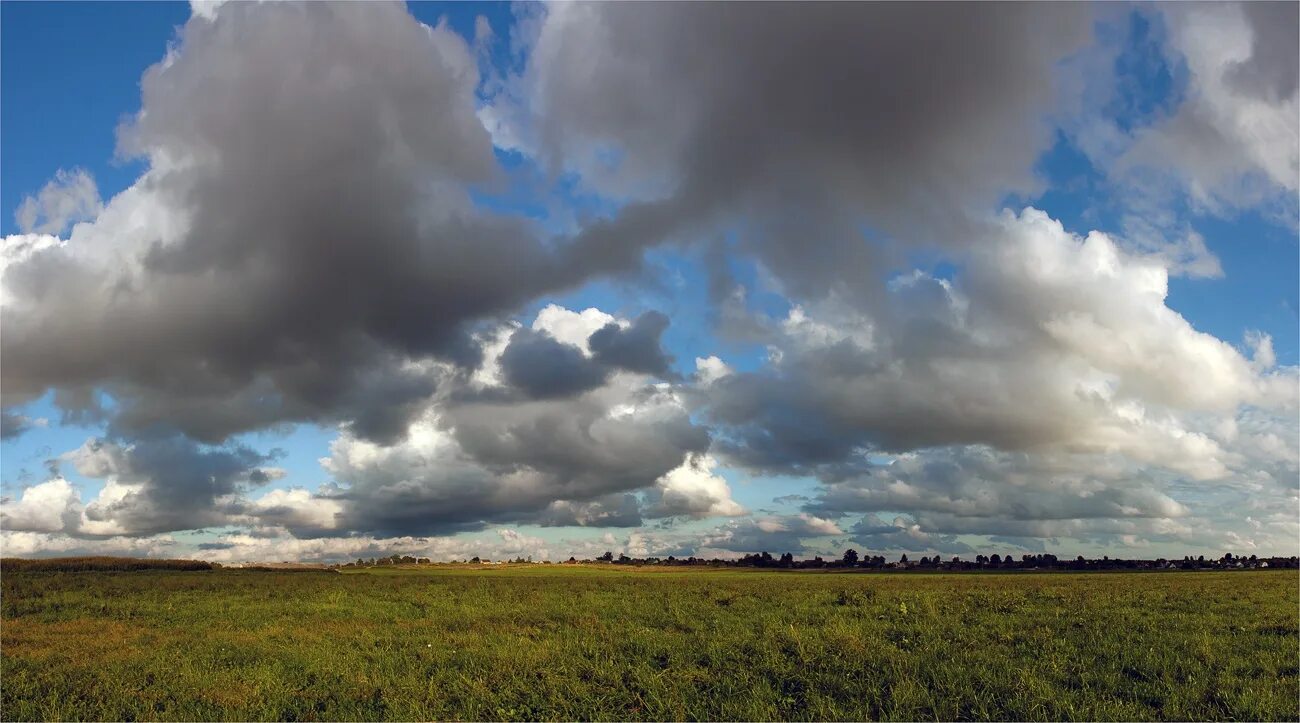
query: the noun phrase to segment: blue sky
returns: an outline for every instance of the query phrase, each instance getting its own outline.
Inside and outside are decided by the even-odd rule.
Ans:
[[[48,281],[10,282],[20,297],[5,312],[13,350],[58,349],[56,364],[15,356],[4,405],[27,429],[0,444],[8,548],[31,555],[89,548],[150,554],[272,555],[344,558],[391,549],[565,557],[598,548],[739,554],[755,543],[825,554],[844,544],[889,552],[962,552],[1003,546],[1140,556],[1243,550],[1295,554],[1295,369],[1300,360],[1294,89],[1262,100],[1240,93],[1231,63],[1271,79],[1250,54],[1253,18],[1236,5],[1204,12],[1120,5],[1078,17],[1057,50],[1025,41],[1024,55],[970,70],[969,87],[1009,85],[1006,117],[1034,132],[1019,137],[975,125],[949,129],[990,144],[978,153],[936,141],[912,163],[888,157],[901,142],[852,139],[822,159],[817,111],[743,115],[741,128],[672,67],[671,51],[617,37],[631,27],[667,33],[680,54],[708,62],[738,107],[766,80],[743,74],[777,52],[730,38],[693,56],[692,10],[607,8],[413,3],[369,27],[371,20],[213,6],[210,17],[193,17],[187,3],[11,3],[2,8],[0,227],[9,254],[42,232],[68,240],[70,269],[82,244],[130,250],[118,222],[183,143],[205,141],[222,165],[195,170],[192,180],[226,190],[230,134],[198,138],[220,107],[185,118],[187,84],[229,93],[237,124],[243,68],[224,86],[182,61],[163,69],[143,121],[141,76],[170,52],[200,68],[257,36],[221,30],[238,22],[322,23],[312,51],[350,78],[346,44],[393,42],[423,22],[433,45],[400,57],[465,98],[407,109],[411,88],[369,87],[402,121],[402,141],[438,200],[398,215],[450,204],[463,214],[532,230],[537,240],[454,278],[493,279],[543,253],[565,258],[496,287],[466,288],[479,310],[453,324],[474,339],[476,360],[465,363],[433,330],[397,330],[367,315],[356,331],[403,359],[365,362],[336,378],[360,385],[322,403],[260,356],[246,374],[224,350],[191,367],[206,342],[134,331],[128,310],[53,336],[79,307],[46,295],[74,278],[54,264]],[[514,449],[510,458],[468,429],[517,440],[535,419],[579,419],[597,398],[647,439],[627,450]],[[210,501],[192,510],[162,509],[172,478],[147,452],[164,437],[202,456],[250,451],[270,477],[249,483],[250,468],[208,481]],[[1225,117],[1225,110],[1280,120],[1291,175],[1221,128],[1204,131],[1224,148],[1184,158],[1177,144]],[[549,367],[511,323],[558,344],[594,380],[578,397],[520,397],[514,375]],[[184,410],[262,395],[217,432],[187,418],[157,375],[219,369],[224,389]],[[853,85],[854,66],[820,71],[844,76],[842,115],[884,134],[909,112],[910,95],[873,105],[871,84]],[[328,112],[294,131],[304,137],[350,111],[340,95],[313,96],[290,61],[267,71],[285,108],[314,103]],[[700,170],[690,159],[736,135],[753,139],[756,177]],[[1045,274],[1050,254],[1087,266],[1089,232],[1106,233],[1117,255],[1108,270],[1081,269],[1077,286]],[[550,308],[601,310],[580,328],[628,339],[611,356],[545,320]],[[672,427],[681,473],[631,458],[657,445],[665,424]],[[138,335],[151,350],[137,362],[77,334]],[[405,416],[396,435],[369,439],[356,420],[400,408]],[[926,345],[956,323],[967,346],[1002,337],[1025,352]],[[96,207],[60,216],[77,172],[89,177]],[[55,396],[88,383],[108,406],[95,417]],[[789,31],[815,38],[820,17],[789,21],[753,6],[736,23],[806,23]],[[1216,23],[1238,60],[1210,56],[1192,31]],[[637,525],[598,523],[624,494],[641,506]],[[446,112],[464,137],[431,139],[412,129]],[[434,267],[463,263],[459,252],[431,239],[418,257]],[[401,379],[432,396],[390,398],[363,379]],[[341,347],[297,332],[267,338],[306,342],[313,365]],[[940,34],[946,17],[877,19],[867,7],[863,34],[880,24],[917,22]],[[202,219],[261,207],[236,198],[230,207],[171,208]],[[119,126],[140,131],[146,154],[126,158],[117,145]],[[327,183],[308,200],[325,204],[357,196],[355,188]],[[763,144],[769,121],[798,150],[790,159]],[[655,238],[638,237],[637,213],[664,215]],[[569,256],[602,222],[610,231],[604,246]],[[81,447],[91,437],[122,453],[111,465]],[[838,218],[877,231],[840,245]],[[646,348],[634,334],[657,313],[667,321]],[[1036,401],[1065,429],[1033,433]],[[5,261],[33,280],[43,251]],[[464,382],[482,363],[506,365],[493,382]],[[1005,261],[1037,253],[1042,266],[1016,276]],[[174,243],[181,251],[215,245],[193,229]],[[971,180],[957,187],[935,181],[924,163]],[[1069,406],[1099,388],[1105,414]],[[874,165],[891,168],[900,195],[877,184]],[[1150,269],[1167,277],[1167,296],[1149,296]],[[269,128],[251,131],[273,157],[281,149]],[[1021,213],[1028,206],[1060,224],[1062,236]],[[434,318],[460,303],[434,288]],[[696,361],[713,357],[726,364],[716,383]],[[1059,512],[1026,512],[1017,505],[1039,497]],[[638,245],[624,261],[602,256],[618,243]],[[23,220],[23,207],[40,207],[44,231]],[[814,49],[782,68],[819,67]],[[146,430],[128,412],[160,409]],[[303,210],[261,241],[273,247]],[[406,179],[402,164],[362,169]],[[899,56],[897,75],[930,70]],[[96,257],[102,279],[128,273]],[[173,171],[162,183],[181,189],[189,171]],[[129,275],[148,293],[149,264]],[[50,526],[71,509],[82,527]],[[401,282],[390,278],[364,290],[372,297]],[[982,510],[973,498],[1004,500],[1004,509]],[[476,181],[479,166],[494,166],[495,182]],[[872,242],[880,247],[870,264],[855,266]],[[878,411],[884,398],[899,406],[894,420]],[[466,151],[490,138],[487,157]],[[1114,499],[1100,512],[1081,500]],[[301,489],[292,502],[267,494]],[[269,550],[255,539],[291,540]]]

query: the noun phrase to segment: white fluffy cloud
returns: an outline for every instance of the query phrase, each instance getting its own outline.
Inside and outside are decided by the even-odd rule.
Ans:
[[[102,210],[102,203],[94,179],[84,169],[75,169],[71,171],[59,170],[54,177],[37,195],[24,198],[16,212],[16,220],[21,233],[44,235],[61,234],[74,223],[93,219]]]
[[[733,515],[741,512],[724,480],[713,473],[706,431],[692,423],[674,384],[656,381],[648,374],[608,367],[588,385],[560,387],[562,393],[518,395],[508,384],[515,378],[508,366],[504,374],[476,378],[474,386],[463,390],[450,377],[397,444],[383,445],[344,432],[331,446],[331,456],[321,463],[342,486],[333,496],[343,505],[338,517],[340,528],[375,533],[432,533],[476,528],[490,522],[528,522],[558,525],[639,525],[642,517]],[[504,327],[489,349],[488,364],[529,364],[532,371],[544,365],[555,372],[540,380],[571,378],[566,368],[585,369],[605,358],[606,346],[594,353],[590,344],[611,329],[634,334],[639,325],[592,309],[577,313],[554,305],[543,308],[530,328]],[[520,362],[510,360],[519,338],[527,338],[530,348],[547,349]],[[645,493],[644,505],[627,494]]]
[[[719,516],[737,516],[745,513],[745,509],[731,499],[731,491],[726,481],[714,472],[717,462],[712,456],[692,454],[678,467],[670,471],[660,478],[653,489],[652,501],[645,514],[651,517],[665,517],[684,516],[696,518]]]
[[[1232,415],[1244,405],[1283,410],[1295,409],[1295,370],[1264,368],[1267,352],[1254,361],[1226,342],[1196,330],[1165,303],[1168,271],[1150,258],[1128,255],[1102,233],[1076,237],[1044,214],[1029,208],[1023,214],[1003,214],[988,236],[970,248],[956,277],[951,281],[916,272],[893,282],[886,303],[866,312],[832,299],[815,306],[795,307],[780,324],[770,325],[774,355],[767,371],[727,376],[710,387],[705,411],[733,432],[727,446],[733,458],[760,468],[814,471],[823,465],[841,465],[861,449],[907,450],[936,445],[982,443],[1009,450],[1053,448],[1077,452],[1115,453],[1204,480],[1226,475],[1225,451],[1215,439],[1185,422],[1189,413]]]
[[[44,533],[62,532],[66,529],[75,529],[81,517],[81,500],[79,491],[63,477],[57,477],[24,489],[19,500],[4,500],[4,505],[0,512],[0,519],[5,530]]]

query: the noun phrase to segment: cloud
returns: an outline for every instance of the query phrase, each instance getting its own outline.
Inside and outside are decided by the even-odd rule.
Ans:
[[[85,171],[62,171],[17,211],[21,230],[0,245],[2,427],[6,439],[35,424],[18,406],[49,395],[67,420],[105,425],[102,437],[61,458],[104,486],[92,501],[58,475],[3,501],[6,542],[59,549],[176,550],[168,533],[203,527],[239,527],[203,549],[221,559],[337,559],[400,550],[450,556],[550,550],[513,525],[632,528],[657,519],[658,532],[630,531],[618,549],[641,553],[805,551],[836,535],[876,549],[960,551],[977,536],[1031,546],[1045,540],[1294,545],[1294,526],[1274,510],[1295,511],[1297,377],[1260,332],[1235,345],[1198,330],[1167,303],[1170,276],[1219,277],[1225,271],[1178,204],[1186,192],[1201,212],[1284,205],[1299,185],[1293,6],[1190,6],[1152,10],[1167,20],[1166,59],[1184,77],[1177,102],[1122,128],[1091,95],[1068,107],[1098,58],[1079,51],[1091,40],[1094,9],[1072,4],[564,4],[520,11],[512,73],[492,66],[493,29],[477,23],[473,40],[417,22],[402,4],[198,3],[165,57],[143,75],[141,107],[119,130],[119,154],[146,162],[141,178],[105,203]],[[638,269],[648,248],[674,242],[707,265],[712,336],[651,310],[632,319],[548,302],[595,279]],[[1125,198],[1115,233],[1074,234],[1039,210],[996,213],[1007,197],[1034,197],[1044,182],[1034,171],[1060,123]],[[299,422],[337,429],[320,488],[259,489],[279,472],[235,435]],[[803,504],[802,515],[748,515],[726,482],[737,473],[812,476],[780,501]],[[528,212],[492,194],[528,185]],[[506,524],[496,539],[446,539]],[[620,297],[608,309],[656,306]],[[694,373],[674,370],[683,352]]]
[[[668,316],[656,311],[647,311],[626,327],[611,323],[594,332],[587,342],[595,358],[603,364],[628,371],[656,376],[662,378],[673,377],[670,367],[673,360],[661,347],[661,336],[670,324]]]
[[[341,504],[336,530],[381,535],[425,535],[477,529],[492,523],[625,526],[639,524],[643,517],[695,516],[738,513],[725,482],[712,474],[712,460],[702,456],[710,444],[708,431],[692,422],[684,401],[672,383],[656,382],[644,371],[652,367],[637,361],[658,355],[659,317],[646,315],[631,323],[591,309],[580,314],[552,306],[540,312],[532,328],[506,327],[486,345],[485,362],[500,368],[500,374],[466,383],[453,374],[440,380],[439,393],[429,400],[403,438],[392,444],[380,444],[345,430],[331,446],[331,456],[322,462],[341,487],[329,495]]]
[[[863,553],[870,554],[879,551],[900,550],[906,552],[937,552],[951,554],[968,554],[974,552],[973,548],[951,535],[935,535],[921,529],[920,525],[904,516],[898,516],[889,521],[885,521],[874,515],[863,518],[850,529],[853,541],[867,548]]]
[[[1135,132],[1133,146],[1120,158],[1120,170],[1143,168],[1172,173],[1198,204],[1211,210],[1244,207],[1281,201],[1295,215],[1294,196],[1300,182],[1300,110],[1297,97],[1297,66],[1300,62],[1300,46],[1292,29],[1297,25],[1297,10],[1293,3],[1245,3],[1161,7],[1161,15],[1168,29],[1166,52],[1170,63],[1186,70],[1186,86],[1181,103],[1171,115]]]
[[[733,552],[784,552],[801,553],[805,551],[805,541],[809,539],[844,534],[843,530],[833,521],[802,513],[798,515],[745,518],[730,522],[700,536],[696,543],[701,550],[721,550]]]
[[[1179,517],[1187,514],[1186,507],[1157,490],[1153,481],[1124,461],[1094,456],[1060,458],[1042,454],[1002,453],[986,448],[948,448],[900,456],[859,476],[828,483],[806,508],[819,515],[836,516],[851,512],[906,510],[913,512],[939,512],[966,517],[1042,520],[1082,518]]]
[[[648,493],[649,504],[645,514],[652,518],[679,517],[704,518],[718,516],[736,516],[745,514],[746,510],[732,499],[729,484],[714,472],[718,461],[707,455],[692,454],[677,468],[666,473]]]
[[[5,529],[0,531],[0,546],[6,556],[25,557],[55,557],[97,555],[137,557],[190,557],[187,551],[183,551],[175,538],[169,535],[160,535],[140,538],[134,537],[119,537],[103,540],[91,540],[78,538],[59,533],[46,533]]]
[[[1124,253],[1104,234],[1075,237],[1041,212],[1030,209],[1019,215],[1003,214],[995,232],[970,249],[952,281],[917,272],[894,278],[885,301],[869,312],[833,298],[816,307],[795,307],[780,324],[768,324],[773,356],[766,369],[723,377],[702,392],[701,410],[722,429],[719,445],[728,458],[756,469],[833,476],[866,450],[904,451],[942,445],[982,444],[1013,451],[1052,449],[1119,453],[1146,464],[1172,469],[1199,480],[1225,476],[1224,451],[1215,440],[1185,423],[1188,414],[1232,414],[1243,405],[1294,409],[1295,370],[1261,369],[1232,346],[1199,331],[1166,305],[1167,271],[1153,260]]]
[[[7,439],[16,438],[33,427],[48,427],[48,420],[44,418],[32,418],[22,414],[5,410],[0,410],[0,439]]]
[[[239,500],[247,491],[265,484],[282,474],[278,469],[263,466],[270,458],[249,448],[236,445],[220,448],[205,448],[181,436],[139,440],[126,445],[94,438],[63,456],[84,477],[105,480],[105,485],[96,499],[86,505],[79,526],[64,531],[84,536],[142,536],[225,524],[238,509]]]
[[[5,240],[3,382],[6,405],[23,403],[53,388],[86,399],[97,388],[115,399],[114,431],[129,435],[162,426],[212,444],[239,432],[291,421],[354,422],[353,432],[381,440],[395,440],[432,391],[431,359],[471,368],[478,362],[472,327],[479,321],[511,312],[540,293],[582,281],[588,269],[544,243],[532,221],[480,209],[470,193],[503,178],[476,112],[477,63],[465,41],[445,26],[422,26],[399,4],[342,5],[229,3],[206,9],[180,29],[175,47],[142,78],[142,108],[120,131],[120,153],[148,161],[144,176],[61,242],[40,235]],[[33,230],[61,227],[69,194],[90,182],[84,174],[63,174],[34,202],[43,209]]]
[[[527,152],[553,167],[574,171],[590,189],[628,203],[611,219],[589,224],[575,236],[574,247],[597,268],[622,268],[647,245],[693,234],[712,224],[738,224],[745,250],[754,252],[797,294],[814,294],[830,285],[854,285],[878,254],[861,241],[865,226],[917,241],[952,240],[1009,191],[1036,186],[1031,167],[1051,133],[1044,117],[1055,101],[1055,62],[1083,45],[1089,37],[1089,17],[1081,6],[1003,4],[978,6],[869,4],[809,6],[775,3],[740,11],[720,5],[561,4],[548,8],[527,45],[527,70],[495,98],[490,113]],[[814,239],[818,253],[806,253]]]
[[[540,399],[569,396],[599,387],[607,380],[609,369],[587,357],[580,348],[559,341],[548,335],[528,330],[516,331],[500,357],[500,366],[506,381],[532,398]]]
[[[75,529],[79,526],[82,508],[79,491],[63,477],[57,477],[24,489],[20,499],[16,501],[5,499],[0,510],[0,520],[4,529],[10,531],[45,533],[60,532],[69,529]]]
[[[102,210],[102,204],[95,181],[85,169],[62,170],[35,196],[26,196],[15,211],[15,218],[22,234],[62,234],[71,224],[92,219]]]

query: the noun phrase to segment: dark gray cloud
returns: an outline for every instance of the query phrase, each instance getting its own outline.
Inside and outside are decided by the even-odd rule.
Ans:
[[[890,551],[917,552],[936,552],[948,554],[967,554],[975,552],[973,548],[958,539],[953,535],[937,535],[925,531],[914,521],[906,517],[897,517],[891,522],[887,522],[877,517],[868,516],[855,523],[850,529],[853,541],[865,548],[861,553],[870,555],[877,552]]]
[[[106,486],[98,498],[86,505],[79,526],[65,531],[80,536],[141,536],[225,524],[238,508],[240,497],[270,481],[275,470],[263,467],[273,458],[239,445],[208,449],[181,436],[137,440],[128,445],[93,438],[66,457],[81,475],[106,481]]]
[[[1187,509],[1162,492],[1148,474],[1104,456],[1075,457],[996,452],[988,448],[950,447],[900,457],[886,464],[875,465],[860,475],[826,484],[805,509],[814,514],[835,518],[848,513],[904,510],[1000,520],[1059,520],[1083,518],[1175,518],[1187,514]]]
[[[468,191],[500,179],[488,135],[475,116],[477,69],[467,44],[450,29],[420,26],[401,4],[228,3],[211,19],[193,18],[180,31],[177,47],[142,77],[142,110],[121,129],[121,152],[148,160],[150,168],[134,187],[111,201],[95,223],[78,226],[67,244],[22,258],[5,271],[3,386],[7,404],[24,402],[51,388],[89,398],[93,388],[109,391],[120,407],[114,430],[126,434],[163,427],[214,443],[233,433],[286,421],[355,421],[355,432],[393,440],[432,389],[432,380],[407,362],[431,356],[472,368],[479,352],[467,335],[474,320],[512,311],[541,292],[575,283],[587,273],[578,261],[546,247],[531,222],[478,209]]]
[[[572,343],[559,340],[549,331],[522,329],[513,332],[498,362],[504,380],[511,386],[533,399],[559,398],[583,393],[602,386],[612,374],[620,371],[651,375],[665,379],[677,379],[670,369],[672,358],[661,348],[661,338],[669,323],[668,316],[656,311],[648,311],[626,326],[613,321],[593,332],[584,342],[589,352]]]
[[[670,366],[673,359],[661,348],[661,336],[670,324],[668,316],[656,311],[648,311],[641,315],[626,329],[613,322],[598,330],[589,337],[588,343],[595,359],[601,363],[624,370],[667,378],[671,377]]]
[[[0,413],[0,438],[7,439],[17,437],[30,428],[30,420],[25,416],[16,412],[3,409]]]
[[[1240,90],[1274,102],[1291,100],[1300,88],[1300,40],[1296,31],[1300,26],[1300,4],[1293,2],[1242,3],[1241,8],[1253,34],[1249,60],[1231,62],[1226,75],[1227,82]]]
[[[429,405],[400,442],[385,447],[347,433],[334,444],[326,466],[341,487],[328,495],[340,505],[329,526],[315,534],[354,532],[381,535],[443,534],[507,522],[620,526],[634,524],[644,515],[691,513],[686,509],[643,508],[631,493],[652,487],[695,454],[702,454],[710,445],[708,430],[695,424],[673,389],[645,385],[639,378],[619,376],[581,395],[524,399],[506,395],[485,395]],[[667,486],[690,498],[694,486],[684,483],[685,491]]]
[[[621,268],[646,244],[679,237],[716,222],[743,226],[741,238],[796,294],[819,295],[832,285],[860,286],[862,274],[880,254],[863,240],[864,227],[923,241],[956,240],[969,227],[971,210],[983,213],[1010,190],[1032,188],[1032,164],[1051,134],[1041,117],[1052,107],[1054,62],[1083,45],[1090,35],[1088,11],[1082,6],[1010,3],[836,4],[768,3],[743,9],[723,4],[613,4],[551,6],[532,45],[528,71],[516,83],[514,102],[502,98],[496,110],[528,149],[554,165],[577,170],[593,188],[634,200],[615,219],[590,225],[577,236],[577,245],[598,267]]]
[[[533,398],[567,397],[599,387],[605,382],[610,372],[609,368],[588,357],[577,347],[560,342],[547,333],[523,329],[515,332],[500,359],[500,367],[506,381]]]

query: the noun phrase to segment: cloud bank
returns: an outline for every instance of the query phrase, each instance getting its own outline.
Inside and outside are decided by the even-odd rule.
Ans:
[[[1191,224],[1250,211],[1292,229],[1300,159],[1296,82],[1295,6],[1263,4],[1159,8],[1160,52],[1181,83],[1170,104],[1130,124],[1090,98],[1125,87],[1097,43],[1107,15],[1076,4],[567,4],[519,9],[509,33],[480,21],[467,39],[445,22],[422,24],[404,4],[228,3],[202,5],[140,82],[140,107],[118,130],[118,155],[144,161],[143,175],[105,201],[89,171],[62,171],[20,204],[0,258],[2,435],[20,441],[50,423],[35,407],[97,431],[83,446],[49,453],[49,474],[0,498],[6,555],[101,551],[240,559],[348,559],[393,551],[439,557],[782,552],[837,554],[835,547],[966,555],[986,544],[1260,549],[1294,554],[1296,541],[1298,377],[1263,331],[1228,340],[1206,332],[1172,305],[1171,277],[1218,278],[1226,271]],[[1064,139],[1076,144],[1120,209],[1110,228],[1076,228],[1022,200],[1048,197],[1042,158]],[[316,479],[299,479],[260,440],[306,424],[332,435]],[[698,316],[635,285],[687,299],[697,278],[706,287]],[[750,481],[788,485],[767,510]],[[491,42],[510,43],[511,64],[494,64]],[[681,280],[653,278],[668,253]]]

